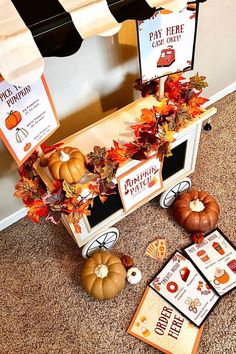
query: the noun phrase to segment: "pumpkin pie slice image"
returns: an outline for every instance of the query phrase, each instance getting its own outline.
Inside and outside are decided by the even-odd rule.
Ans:
[[[179,272],[182,280],[185,282],[186,282],[189,276],[190,272],[190,271],[187,267],[183,267]]]

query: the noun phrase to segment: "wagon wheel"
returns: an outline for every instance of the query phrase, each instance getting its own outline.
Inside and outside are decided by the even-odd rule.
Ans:
[[[116,227],[112,227],[108,229],[107,230],[107,231],[100,234],[94,239],[90,241],[84,246],[82,250],[82,254],[83,258],[89,258],[90,255],[94,252],[100,249],[103,250],[107,250],[111,248],[117,241],[119,237],[119,231]]]
[[[181,181],[164,192],[162,194],[160,198],[159,203],[162,208],[167,208],[171,206],[176,198],[182,193],[190,189],[191,185],[191,180],[187,177]]]

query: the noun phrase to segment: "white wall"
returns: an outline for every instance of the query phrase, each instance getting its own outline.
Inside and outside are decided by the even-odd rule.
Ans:
[[[61,127],[49,141],[55,142],[102,118],[117,109],[131,102],[134,98],[134,92],[132,88],[133,81],[138,77],[138,61],[137,57],[134,21],[125,22],[119,35],[107,38],[99,37],[93,37],[84,41],[80,50],[71,57],[63,58],[47,58],[45,74],[61,123]],[[209,0],[200,6],[200,14],[196,47],[195,70],[206,76],[210,86],[205,91],[205,97],[210,97],[236,81],[235,63],[236,51],[235,26],[236,0]],[[0,220],[19,209],[23,205],[13,197],[14,186],[18,179],[15,163],[4,146],[0,143]]]
[[[222,1],[218,0],[209,0],[201,5],[200,6],[200,12],[197,39],[196,53],[195,70],[206,76],[209,86],[204,92],[208,98],[236,81],[235,59],[236,55],[235,17],[236,11],[236,0],[226,0]]]

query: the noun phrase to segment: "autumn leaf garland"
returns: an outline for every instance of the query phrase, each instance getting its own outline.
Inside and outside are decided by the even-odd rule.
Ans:
[[[18,170],[21,178],[15,187],[15,197],[22,198],[23,202],[29,209],[27,217],[38,223],[42,217],[56,224],[60,222],[62,214],[67,214],[70,222],[73,224],[76,232],[81,232],[79,222],[84,215],[90,215],[94,197],[98,196],[103,204],[110,195],[116,193],[114,180],[119,166],[130,159],[142,160],[147,159],[153,152],[161,160],[166,156],[171,156],[171,143],[175,140],[173,134],[186,126],[197,116],[203,112],[201,105],[205,103],[207,99],[200,97],[203,88],[207,87],[206,78],[197,74],[186,83],[180,74],[175,74],[168,77],[165,83],[165,97],[150,109],[146,108],[142,109],[139,123],[131,126],[134,134],[133,140],[127,143],[120,144],[116,141],[112,141],[114,146],[109,149],[97,146],[86,157],[88,171],[93,174],[94,179],[88,186],[85,196],[80,184],[69,184],[64,181],[53,181],[54,190],[49,192],[43,182],[37,174],[33,166],[38,157],[37,152],[34,152],[30,157]],[[141,91],[142,95],[155,94],[158,89],[158,82],[154,81],[142,86],[139,80],[136,84],[136,88]],[[50,152],[58,148],[61,144],[50,146],[44,144],[40,147],[46,153]]]

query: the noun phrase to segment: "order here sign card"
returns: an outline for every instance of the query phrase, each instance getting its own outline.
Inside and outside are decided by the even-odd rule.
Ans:
[[[184,317],[175,309],[151,288],[147,287],[142,298],[139,306],[128,329],[128,333],[168,354],[192,354],[196,353],[203,327],[199,328],[193,325],[189,320]]]

